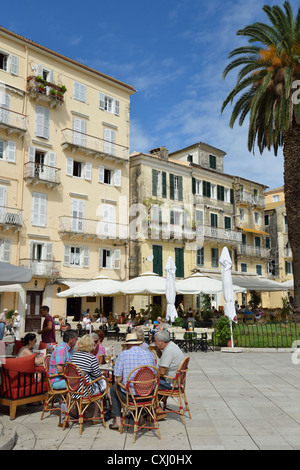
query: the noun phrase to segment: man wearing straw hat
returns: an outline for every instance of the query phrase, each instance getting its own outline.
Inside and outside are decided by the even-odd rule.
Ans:
[[[126,341],[121,345],[127,347],[119,355],[116,362],[114,370],[115,379],[115,383],[121,383],[126,386],[126,382],[129,374],[134,368],[145,365],[156,366],[154,356],[151,352],[146,350],[141,347],[142,341],[138,339],[136,333],[131,333],[126,335]],[[115,419],[114,423],[109,425],[110,429],[118,431],[120,430],[121,422],[121,404],[116,391],[116,384],[113,384],[111,388],[111,397],[112,403],[111,414]],[[119,387],[118,392],[122,395],[122,391]]]

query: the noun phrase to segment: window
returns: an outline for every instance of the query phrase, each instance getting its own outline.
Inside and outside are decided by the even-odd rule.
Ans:
[[[48,140],[49,139],[50,129],[50,111],[49,109],[42,106],[36,106],[36,112],[35,133],[36,137],[40,137]]]
[[[202,196],[202,181],[198,180],[194,178],[192,178],[192,193],[198,195]]]
[[[218,227],[218,215],[213,213],[211,213],[211,227]]]
[[[86,86],[80,83],[74,81],[73,93],[73,97],[74,99],[85,103],[86,101]]]
[[[99,97],[99,105],[100,109],[119,116],[120,114],[120,104],[119,100],[116,99],[105,94],[100,92]]]
[[[89,267],[89,249],[88,247],[78,246],[73,246],[67,245],[65,246],[64,257],[64,264],[65,266],[74,267]]]
[[[211,248],[211,266],[214,267],[218,267],[219,265],[219,250],[216,248]]]
[[[280,198],[280,195],[273,195],[272,198],[272,202],[279,202]]]
[[[245,209],[239,208],[239,217],[241,222],[245,222]]]
[[[212,184],[211,185],[211,197],[212,199],[216,199],[217,198],[216,185]]]
[[[116,269],[120,269],[121,267],[121,250],[115,250],[104,248],[100,248],[99,251],[99,267],[101,268]]]
[[[260,276],[262,276],[262,265],[256,265],[256,274]]]
[[[206,181],[203,181],[203,196],[207,197],[211,197],[211,183]]]
[[[285,272],[288,276],[288,274],[293,274],[292,264],[293,263],[289,261],[285,261]]]
[[[14,163],[16,162],[16,142],[10,141],[1,141],[0,139],[0,160],[9,162]]]
[[[176,270],[176,277],[184,277],[184,249],[182,248],[175,248],[175,264],[177,269]]]
[[[211,169],[216,169],[216,156],[212,155],[209,155],[209,165]]]
[[[223,186],[217,185],[217,199],[221,201],[224,201],[225,199],[225,191]]]
[[[178,176],[170,173],[169,177],[170,183],[170,199],[183,201],[183,181],[182,176]]]
[[[37,76],[39,76],[43,78],[46,81],[53,83],[54,81],[54,72],[53,68],[52,70],[45,68],[44,68],[43,64],[38,64],[37,69]]]
[[[38,149],[34,147],[30,146],[29,149],[29,157],[28,172],[28,176],[46,180],[47,181],[55,181],[55,176],[56,154],[53,152],[47,152]]]
[[[196,256],[196,265],[199,266],[204,266],[204,247],[199,248],[198,246]]]
[[[167,185],[166,172],[163,172],[152,169],[152,195],[154,196],[167,198]]]
[[[86,121],[82,120],[83,119],[74,118],[73,123],[73,131],[74,129],[73,138],[73,142],[74,144],[82,147],[86,147]]]
[[[105,128],[104,129],[104,152],[111,155],[115,155],[115,132],[113,129]]]
[[[8,263],[10,262],[11,246],[11,240],[9,239],[3,238],[5,239],[0,239],[0,259],[2,262],[6,262]]]
[[[116,170],[109,169],[102,166],[99,166],[99,170],[98,181],[105,184],[112,185],[120,187],[121,185],[121,170],[118,169]]]
[[[92,165],[89,161],[84,163],[79,161],[73,160],[73,158],[68,157],[67,160],[67,166],[66,173],[68,176],[72,176],[78,178],[83,178],[87,180],[91,180],[92,178]]]
[[[7,94],[3,92],[0,92],[0,122],[5,124],[9,124],[10,120],[10,115],[9,111],[10,107],[10,95]]]
[[[224,219],[224,225],[226,230],[231,230],[231,217],[225,216]]]
[[[47,211],[47,196],[46,194],[34,192],[33,194],[32,203],[32,209],[31,224],[34,226],[46,227]]]
[[[188,156],[187,154],[187,161],[191,163],[193,163],[193,155],[189,154]]]
[[[18,57],[12,54],[10,54],[4,51],[0,51],[0,70],[4,71],[9,72],[14,75],[18,75]]]
[[[247,264],[245,263],[241,263],[241,272],[247,272]]]
[[[102,236],[114,238],[116,235],[116,211],[114,206],[110,204],[103,204],[102,207],[102,224],[101,222],[102,229],[101,234],[102,232]]]
[[[261,224],[260,223],[260,213],[256,212],[254,212],[254,223],[257,225]]]
[[[154,245],[153,246],[153,272],[161,276],[163,275],[163,263],[162,246]]]
[[[85,206],[85,202],[79,199],[72,199],[71,202],[71,227],[70,227],[72,232],[83,232],[84,230],[84,218]]]
[[[258,256],[262,255],[261,254],[261,241],[260,237],[255,237],[255,254]]]
[[[265,221],[265,226],[268,226],[270,222],[270,218],[269,215],[265,215],[264,217]]]

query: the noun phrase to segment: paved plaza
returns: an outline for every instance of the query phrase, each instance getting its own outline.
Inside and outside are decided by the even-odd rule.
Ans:
[[[18,406],[16,420],[10,421],[7,407],[0,406],[0,448],[5,448],[4,442],[16,437],[15,450],[90,450],[133,451],[146,450],[155,452],[165,450],[173,451],[210,450],[285,450],[300,449],[300,364],[292,362],[292,352],[248,352],[234,353],[218,351],[192,352],[187,383],[187,394],[192,416],[191,420],[187,415],[184,426],[178,415],[169,414],[166,419],[159,422],[162,439],[158,439],[154,431],[145,430],[137,434],[136,444],[132,443],[132,429],[119,433],[101,425],[84,424],[83,433],[79,436],[79,427],[76,423],[63,431],[58,425],[58,415],[49,415],[41,422],[41,407]],[[105,340],[104,346],[114,344],[117,355],[121,349],[121,343]]]

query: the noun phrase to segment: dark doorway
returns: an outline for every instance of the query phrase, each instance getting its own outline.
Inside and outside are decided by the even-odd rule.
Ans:
[[[25,332],[33,332],[39,330],[41,327],[41,322],[40,307],[42,306],[42,302],[43,292],[41,291],[27,291],[27,295],[26,299],[27,307],[25,323]]]
[[[182,294],[177,294],[179,295],[176,295],[175,304],[176,310],[178,306],[182,301],[183,304],[184,296]]]
[[[113,312],[113,297],[103,297],[103,312],[105,316],[108,316],[110,312]]]
[[[81,317],[81,298],[79,297],[77,298],[68,298],[67,301],[67,317],[74,317],[74,321],[80,321]]]

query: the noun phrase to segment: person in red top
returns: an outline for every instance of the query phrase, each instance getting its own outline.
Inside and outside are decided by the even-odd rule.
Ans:
[[[55,329],[55,325],[54,321],[52,317],[49,313],[49,307],[47,306],[42,306],[40,310],[41,316],[45,318],[43,324],[42,329],[38,331],[38,334],[40,334],[42,339],[42,342],[47,343],[55,343],[56,341]]]

